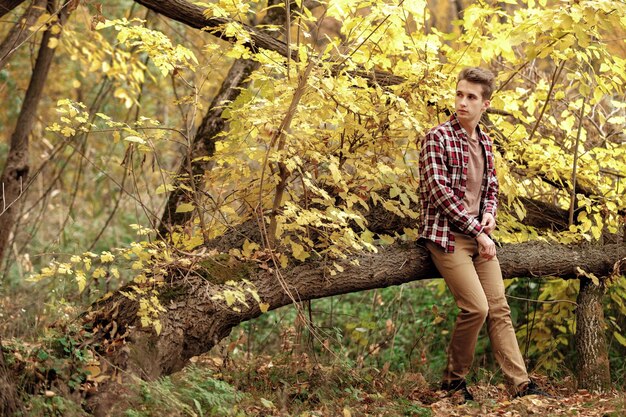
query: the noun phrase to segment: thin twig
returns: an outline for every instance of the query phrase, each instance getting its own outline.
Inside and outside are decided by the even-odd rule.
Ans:
[[[537,119],[532,131],[529,136],[528,141],[529,142],[531,141],[541,121],[546,110],[551,97],[552,92],[561,73],[564,67],[566,61],[562,60],[558,67],[555,70],[546,99],[543,106],[539,116]]]
[[[570,194],[570,200],[569,215],[568,226],[571,226],[574,222],[574,214],[576,203],[576,192],[577,170],[578,159],[579,155],[578,150],[580,142],[585,106],[587,98],[586,95],[583,99],[581,107],[578,127],[576,140],[574,150],[574,155],[572,173],[572,188]]]

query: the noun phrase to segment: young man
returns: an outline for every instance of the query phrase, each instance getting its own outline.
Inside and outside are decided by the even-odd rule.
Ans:
[[[496,255],[496,247],[490,236],[496,226],[496,218],[498,186],[491,140],[478,126],[482,113],[489,107],[494,85],[494,76],[490,71],[479,68],[465,68],[459,75],[456,89],[455,112],[448,121],[429,131],[422,144],[420,156],[420,197],[422,202],[420,236],[425,242],[434,263],[442,275],[460,310],[448,349],[448,363],[443,375],[442,390],[462,392],[466,400],[474,399],[466,386],[465,378],[470,370],[479,333],[485,320],[496,359],[504,373],[516,387],[517,396],[536,394],[545,395],[529,378],[516,338],[505,293],[500,267]]]

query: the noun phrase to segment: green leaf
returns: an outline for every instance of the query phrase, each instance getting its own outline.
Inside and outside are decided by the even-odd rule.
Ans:
[[[39,350],[38,355],[37,353],[37,358],[42,361],[45,361],[49,356],[47,352],[43,350]]]

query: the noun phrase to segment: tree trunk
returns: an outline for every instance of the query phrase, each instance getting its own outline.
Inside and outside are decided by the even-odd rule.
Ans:
[[[9,32],[0,46],[0,70],[2,70],[12,55],[27,38],[32,35],[30,29],[45,10],[47,0],[34,0],[29,7]]]
[[[359,291],[398,285],[416,280],[439,277],[425,248],[414,244],[394,244],[379,248],[378,253],[364,253],[354,256],[360,264],[354,265],[347,261],[341,262],[344,270],[330,278],[326,264],[319,259],[298,263],[281,271],[280,279],[270,270],[261,268],[257,262],[244,263],[233,259],[197,258],[193,271],[177,271],[184,279],[176,279],[159,289],[159,298],[167,310],[159,316],[163,331],[158,335],[150,328],[142,328],[137,313],[139,304],[119,292],[96,305],[83,318],[95,328],[94,340],[112,365],[131,372],[144,378],[151,379],[180,370],[190,358],[208,351],[231,331],[235,325],[262,315],[258,302],[247,296],[247,306],[239,304],[228,307],[225,302],[212,298],[230,287],[223,283],[229,280],[240,281],[244,278],[253,283],[263,303],[267,303],[270,309],[275,309],[292,303]],[[586,271],[601,276],[611,273],[616,260],[624,255],[624,244],[586,247],[575,247],[535,242],[505,245],[498,253],[505,278],[525,276],[548,276],[565,278],[577,278],[577,267],[583,265]],[[117,395],[115,389],[104,388],[89,402],[95,410],[102,404],[108,404],[107,395]]]
[[[1,18],[14,9],[22,3],[25,1],[23,0],[3,0],[0,4],[0,18]]]
[[[28,179],[29,165],[29,137],[36,115],[37,108],[42,94],[54,54],[55,49],[48,47],[50,40],[59,37],[61,32],[54,34],[51,27],[44,32],[33,72],[15,128],[10,140],[10,146],[6,162],[0,180],[0,261],[4,258],[9,240],[9,236],[13,228],[21,196]],[[59,17],[59,24],[63,25],[67,16],[67,8],[62,8]],[[54,1],[48,1],[48,9],[51,13],[54,9]]]
[[[603,305],[602,301],[605,291],[605,285],[602,279],[597,286],[589,278],[580,278],[580,289],[577,300],[578,304],[576,312],[577,323],[576,330],[576,351],[578,355],[578,387],[593,391],[605,391],[611,388],[609,363],[607,343],[605,335],[605,327]]]

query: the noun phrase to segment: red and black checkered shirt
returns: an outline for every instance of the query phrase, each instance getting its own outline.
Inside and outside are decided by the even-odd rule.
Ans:
[[[454,252],[454,236],[452,231],[463,233],[476,238],[483,230],[480,219],[469,215],[462,202],[466,191],[467,175],[467,167],[469,159],[468,136],[453,113],[448,121],[430,130],[425,137],[422,143],[419,162],[421,207],[420,214],[420,238],[428,239],[443,247],[446,252]],[[483,147],[486,158],[485,172],[480,191],[480,215],[491,213],[495,218],[497,206],[498,187],[491,139],[477,127],[479,140]]]

